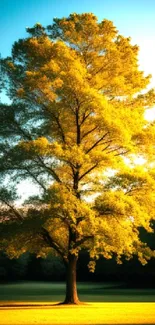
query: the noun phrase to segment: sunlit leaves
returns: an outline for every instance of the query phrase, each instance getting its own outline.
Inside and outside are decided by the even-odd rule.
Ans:
[[[119,264],[124,254],[129,260],[135,253],[143,264],[154,254],[139,238],[139,230],[142,226],[148,231],[152,232],[151,223],[154,218],[155,195],[154,150],[155,133],[153,124],[145,120],[145,110],[154,106],[155,98],[154,90],[144,91],[150,80],[150,76],[145,77],[138,67],[138,46],[132,44],[130,39],[120,35],[111,21],[105,20],[99,22],[93,14],[78,14],[74,13],[67,18],[54,18],[54,23],[46,28],[38,23],[32,28],[28,28],[29,37],[18,41],[13,45],[12,57],[2,60],[3,80],[9,97],[13,101],[11,105],[1,105],[2,124],[0,129],[1,141],[1,171],[4,177],[11,177],[14,184],[21,179],[30,179],[41,188],[40,197],[30,198],[24,207],[14,209],[9,200],[10,192],[3,192],[1,199],[7,207],[5,213],[10,219],[9,230],[13,214],[18,218],[19,211],[21,224],[8,240],[7,252],[12,256],[20,254],[25,250],[33,251],[39,256],[45,255],[52,249],[66,261],[70,253],[77,256],[82,248],[89,250],[91,261],[89,265],[91,272],[95,267],[95,260],[102,256],[110,259],[114,254]],[[141,166],[136,166],[137,156],[144,160]]]

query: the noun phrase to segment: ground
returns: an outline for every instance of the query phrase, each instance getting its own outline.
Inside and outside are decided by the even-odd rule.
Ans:
[[[155,303],[89,303],[88,305],[78,306],[67,306],[31,307],[18,307],[12,308],[4,307],[0,309],[0,324],[7,325],[31,325],[64,324],[80,324],[78,325],[96,324],[155,324]]]
[[[135,324],[155,324],[155,290],[143,289],[125,289],[122,287],[117,285],[100,283],[82,283],[78,284],[79,294],[82,301],[85,301],[86,305],[72,306],[55,305],[57,302],[63,300],[64,296],[65,286],[63,283],[34,283],[21,283],[0,285],[0,325],[55,325],[76,324],[81,325],[94,324]]]

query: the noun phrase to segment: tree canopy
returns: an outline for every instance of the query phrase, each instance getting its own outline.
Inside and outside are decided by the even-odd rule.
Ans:
[[[14,43],[11,56],[1,60],[2,82],[11,101],[10,105],[1,103],[0,108],[1,123],[0,128],[1,143],[0,168],[2,178],[0,195],[1,203],[1,244],[10,256],[17,256],[27,250],[41,256],[47,255],[51,249],[61,256],[67,266],[70,280],[73,268],[81,249],[87,249],[90,255],[89,269],[93,271],[95,266],[95,260],[102,256],[110,259],[114,254],[120,263],[122,255],[129,259],[136,254],[144,265],[155,253],[139,239],[139,230],[142,226],[148,231],[152,231],[151,224],[154,219],[155,193],[154,145],[155,135],[155,125],[145,120],[145,110],[152,107],[155,102],[155,92],[146,88],[149,84],[150,76],[145,76],[138,66],[138,46],[131,43],[131,39],[120,35],[111,21],[105,19],[99,23],[93,14],[72,14],[67,18],[55,18],[52,25],[45,27],[38,23],[32,28],[27,29],[28,37]],[[40,195],[31,198],[19,208],[16,204],[16,184],[22,180],[28,179],[40,186]],[[78,298],[67,295],[66,302],[76,302]],[[135,164],[137,157],[144,161],[142,165]],[[68,280],[67,288],[71,288]]]

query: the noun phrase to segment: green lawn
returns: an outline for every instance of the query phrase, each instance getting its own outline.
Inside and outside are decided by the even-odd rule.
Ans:
[[[3,302],[9,301],[11,302],[15,301],[18,302],[22,301],[27,302],[48,302],[63,301],[65,294],[65,283],[35,282],[22,282],[24,283],[0,284],[0,301]],[[155,302],[155,289],[125,289],[115,284],[95,283],[78,283],[78,290],[79,296],[81,301],[94,302]]]
[[[0,325],[52,325],[56,324],[65,325],[73,324],[77,325],[98,324],[155,324],[155,289],[124,289],[115,284],[93,283],[78,283],[78,289],[80,300],[88,303],[84,305],[72,306],[55,305],[56,302],[64,300],[65,290],[65,283],[60,283],[22,282],[24,283],[5,284],[0,286]]]

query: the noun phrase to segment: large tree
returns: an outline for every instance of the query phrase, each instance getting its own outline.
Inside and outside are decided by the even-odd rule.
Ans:
[[[14,43],[11,56],[1,60],[2,82],[11,101],[10,105],[1,104],[0,111],[1,121],[0,130],[1,140],[0,144],[1,148],[0,165],[2,178],[1,199],[1,245],[10,256],[17,256],[26,251],[35,252],[38,256],[47,255],[50,250],[61,256],[66,266],[66,294],[65,303],[78,303],[76,284],[76,265],[81,248],[87,249],[90,255],[89,269],[94,271],[95,261],[101,256],[110,258],[114,255],[120,263],[122,255],[129,259],[136,254],[143,265],[155,254],[140,238],[138,230],[142,227],[151,232],[151,223],[154,218],[155,194],[154,145],[155,135],[154,124],[145,120],[145,110],[154,106],[155,99],[154,92],[146,90],[151,76],[145,76],[138,66],[138,46],[132,45],[130,39],[120,35],[111,21],[105,20],[98,22],[94,14],[85,14],[71,14],[68,18],[54,19],[53,24],[45,28],[38,23],[32,28],[27,29],[29,36]],[[35,183],[40,187],[40,196],[31,197],[22,207],[16,204],[15,184],[23,179]],[[137,158],[144,162],[141,166],[135,163]]]

